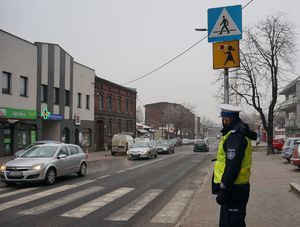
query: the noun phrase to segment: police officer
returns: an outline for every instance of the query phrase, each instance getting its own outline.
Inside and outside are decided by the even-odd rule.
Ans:
[[[223,128],[221,131],[222,135],[218,148],[216,163],[215,162],[212,184],[212,190],[213,194],[217,194],[216,201],[221,206],[220,213],[219,226],[226,227],[242,227],[246,226],[245,222],[246,212],[246,206],[249,198],[250,186],[249,181],[251,172],[252,154],[251,140],[256,140],[257,134],[250,130],[248,125],[243,122],[239,117],[239,113],[241,108],[227,104],[220,105]]]

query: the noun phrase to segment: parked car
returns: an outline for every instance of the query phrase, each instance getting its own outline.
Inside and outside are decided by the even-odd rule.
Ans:
[[[85,176],[87,171],[87,162],[86,155],[79,146],[71,144],[63,144],[51,143],[49,144],[37,145],[32,147],[29,149],[17,159],[12,160],[1,166],[0,171],[0,175],[1,181],[9,185],[14,185],[19,182],[30,182],[43,181],[47,184],[54,184],[56,177],[76,173],[80,176]]]
[[[288,138],[286,139],[284,144],[282,148],[282,152],[281,154],[282,158],[286,159],[289,163],[292,156],[292,154],[294,147],[295,141],[300,140],[300,138],[298,137],[294,137],[292,138]]]
[[[157,158],[157,154],[155,142],[153,141],[140,141],[142,142],[138,142],[133,145],[132,148],[127,151],[127,157],[129,160],[139,158],[147,158],[149,159],[153,157]]]
[[[194,144],[194,146],[193,151],[196,152],[209,152],[209,145],[204,141],[206,140],[197,140]]]
[[[156,144],[156,148],[158,153],[165,153],[170,154],[175,152],[175,147],[173,143],[169,140],[158,140]]]
[[[295,142],[295,146],[293,151],[291,159],[290,158],[291,164],[292,164],[300,168],[300,140],[299,140]]]
[[[126,155],[126,152],[133,146],[134,142],[134,141],[133,137],[129,135],[120,134],[116,134],[114,135],[113,136],[112,141],[111,154],[112,156],[117,153],[124,154]]]
[[[282,149],[282,148],[285,142],[285,138],[279,138],[277,139],[273,139],[272,143],[272,147],[273,153],[278,153],[283,150]]]
[[[20,156],[24,153],[27,152],[25,151],[36,145],[47,144],[52,143],[56,143],[60,144],[64,142],[59,141],[45,140],[39,140],[41,141],[36,141],[36,142],[31,144],[25,148],[23,149],[18,150],[12,157],[12,159],[18,158]]]

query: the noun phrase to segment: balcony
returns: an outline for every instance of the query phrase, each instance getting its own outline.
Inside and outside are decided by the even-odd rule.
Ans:
[[[292,110],[290,109],[295,109],[298,102],[297,99],[297,97],[292,97],[294,98],[291,98],[285,101],[280,108],[281,111]]]
[[[300,119],[288,119],[290,120],[286,120],[285,123],[284,127],[290,129],[300,128]]]

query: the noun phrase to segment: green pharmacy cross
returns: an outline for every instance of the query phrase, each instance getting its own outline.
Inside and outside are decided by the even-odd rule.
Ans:
[[[41,114],[41,118],[42,116],[45,120],[46,119],[51,115],[50,111],[49,113],[47,109],[44,109],[43,113],[42,111]]]

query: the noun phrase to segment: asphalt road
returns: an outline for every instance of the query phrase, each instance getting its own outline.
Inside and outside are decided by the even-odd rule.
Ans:
[[[210,165],[210,161],[215,155],[215,148],[208,153],[194,153],[191,146],[176,147],[175,154],[159,155],[157,159],[128,161],[125,156],[116,156],[89,164],[88,174],[84,178],[80,178],[75,175],[58,179],[54,186],[35,185],[14,187],[7,187],[3,184],[0,185],[0,225],[8,227],[27,226],[33,227],[60,226],[108,226],[174,226],[184,213],[195,191],[206,175]]]

